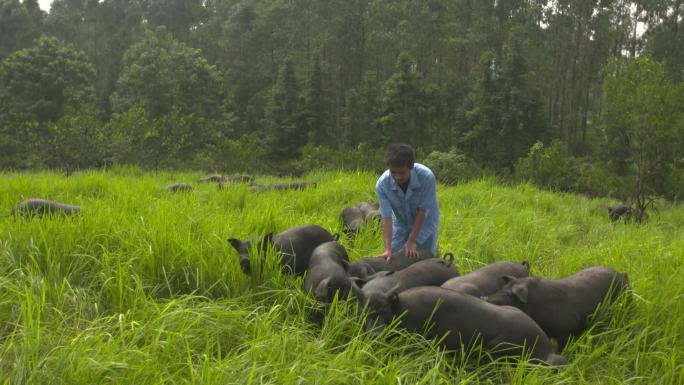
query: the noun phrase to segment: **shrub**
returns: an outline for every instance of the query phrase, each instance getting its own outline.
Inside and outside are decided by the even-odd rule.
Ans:
[[[667,199],[671,199],[675,201],[681,201],[684,197],[684,157],[680,157],[680,158],[676,160],[674,166],[671,170],[668,179],[667,187],[664,195]]]
[[[529,181],[537,185],[556,190],[565,191],[575,191],[578,183],[579,169],[578,160],[569,154],[563,144],[558,141],[554,141],[547,147],[541,142],[536,142],[531,148],[527,156],[518,160],[515,169],[515,173],[516,179]]]
[[[484,172],[474,161],[463,154],[453,147],[448,152],[432,151],[425,159],[423,163],[432,170],[439,182],[446,184],[453,184],[470,180],[482,176]]]
[[[266,151],[263,145],[259,133],[252,133],[246,134],[237,139],[225,139],[219,147],[215,157],[217,161],[212,168],[217,171],[244,172],[263,172],[268,169],[265,165]],[[207,169],[204,165],[202,168]]]
[[[103,127],[97,116],[97,111],[85,106],[75,113],[67,114],[56,122],[48,124],[50,135],[45,147],[45,163],[51,168],[59,168],[69,171],[98,166],[103,156],[104,148],[107,143],[104,136]]]
[[[578,163],[578,174],[575,188],[577,192],[583,193],[592,197],[612,197],[622,200],[626,199],[625,187],[624,182],[621,178],[611,173],[605,165],[588,159],[577,159]]]
[[[341,147],[339,148],[333,148],[325,146],[319,146],[307,145],[303,148],[301,157],[292,163],[293,167],[302,172],[306,172],[315,170],[328,171],[333,171],[342,170],[346,171],[359,170],[365,170],[378,171],[384,167],[383,157],[384,153],[381,149],[377,149],[371,148],[367,145],[363,143],[354,148]]]

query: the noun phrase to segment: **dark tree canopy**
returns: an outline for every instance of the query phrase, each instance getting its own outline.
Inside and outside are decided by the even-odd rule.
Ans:
[[[41,150],[52,138],[49,125],[68,115],[85,108],[92,108],[95,103],[95,93],[94,89],[95,71],[84,53],[70,44],[66,44],[53,37],[43,36],[35,41],[32,47],[16,51],[0,63],[0,145],[3,155],[0,159],[8,165],[19,166],[24,162],[35,166],[36,158],[42,158],[45,153]]]
[[[124,57],[124,66],[116,86],[116,90],[112,97],[113,111],[124,112],[133,105],[140,104],[154,117],[164,116],[176,108],[184,113],[207,117],[215,117],[220,116],[222,101],[222,79],[215,66],[208,64],[199,50],[188,47],[174,39],[164,28],[146,32],[139,41],[129,48]]]
[[[17,78],[5,76],[3,114],[4,147],[15,149],[31,135],[54,139],[60,135],[59,152],[46,161],[37,147],[5,157],[0,167],[59,167],[60,161],[83,167],[114,161],[151,167],[224,168],[238,167],[265,172],[356,164],[377,169],[370,155],[394,140],[412,142],[421,157],[429,155],[446,170],[452,165],[469,176],[481,172],[511,175],[566,190],[635,198],[634,183],[625,180],[635,168],[657,170],[655,179],[636,172],[651,189],[637,190],[675,198],[684,187],[684,160],[666,154],[684,153],[681,108],[673,108],[666,120],[654,112],[644,112],[646,104],[624,102],[628,92],[614,84],[632,84],[632,90],[645,90],[654,79],[640,71],[616,72],[613,62],[662,72],[657,90],[672,86],[672,95],[679,95],[684,67],[683,3],[679,0],[619,1],[373,0],[316,1],[302,0],[54,0],[48,15],[39,9],[35,0],[0,0],[0,58],[3,69],[17,72]],[[40,70],[51,58],[37,56],[24,66],[19,59],[41,34],[80,54],[68,60],[95,68],[70,72],[56,83],[44,84],[56,71]],[[635,134],[648,127],[668,145],[658,162],[639,165],[633,147]],[[83,154],[83,161],[64,133],[76,133],[78,126],[91,127],[106,145],[97,160]],[[86,111],[79,106],[82,100],[93,101],[93,85],[97,104]],[[638,82],[614,83],[630,72]],[[637,61],[645,56],[657,66]],[[549,176],[565,167],[554,181]],[[623,116],[646,116],[640,121]]]
[[[71,44],[66,44],[53,37],[42,37],[37,39],[32,47],[15,52],[0,63],[0,118],[12,117],[22,120],[34,120],[40,122],[56,121],[71,108],[78,108],[82,105],[94,102],[94,88],[95,72],[86,55]]]

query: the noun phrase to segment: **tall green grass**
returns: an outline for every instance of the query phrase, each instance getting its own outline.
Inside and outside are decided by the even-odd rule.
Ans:
[[[0,213],[6,213],[23,198],[40,197],[83,206],[82,215],[28,220],[0,215],[0,384],[263,384],[598,384],[684,384],[684,279],[681,272],[684,259],[684,207],[664,207],[645,224],[611,223],[599,207],[607,201],[541,191],[527,185],[503,188],[490,179],[438,190],[442,219],[439,237],[440,252],[453,251],[462,273],[500,259],[530,260],[535,274],[558,278],[592,265],[608,265],[628,273],[634,291],[631,305],[615,306],[607,327],[597,328],[571,344],[564,353],[571,364],[557,369],[522,363],[490,362],[476,358],[477,352],[447,353],[418,336],[395,329],[378,338],[365,334],[354,302],[340,301],[325,309],[301,291],[302,279],[281,275],[272,257],[254,276],[245,276],[239,269],[237,254],[225,241],[230,237],[245,238],[312,222],[340,233],[339,213],[344,206],[372,199],[376,175],[365,173],[312,173],[305,178],[319,187],[302,191],[254,193],[242,184],[221,191],[213,184],[194,184],[199,173],[144,173],[134,168],[103,172],[85,172],[66,177],[53,173],[0,175]],[[380,253],[382,245],[377,229],[367,228],[354,241],[342,239],[352,259]],[[162,190],[166,185],[183,180],[196,185],[194,192],[173,194]]]

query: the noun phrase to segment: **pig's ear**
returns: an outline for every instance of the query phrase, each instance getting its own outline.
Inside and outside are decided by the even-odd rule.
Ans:
[[[363,292],[353,279],[350,279],[351,286],[352,292],[357,298],[359,304],[362,308],[365,304],[365,298]]]
[[[517,278],[511,275],[504,275],[500,277],[503,280],[504,284],[507,284],[512,281],[516,279]]]
[[[389,290],[387,294],[388,303],[389,303],[392,310],[395,314],[398,306],[398,290],[401,284],[397,284]]]
[[[323,295],[327,294],[327,290],[329,286],[329,278],[324,278],[326,279],[321,280],[314,290],[314,294],[317,299],[323,297]]]
[[[266,252],[268,250],[269,246],[273,244],[273,242],[274,232],[270,232],[265,235],[262,238],[259,242],[258,246],[258,250],[262,252]]]
[[[229,238],[228,241],[231,245],[231,246],[237,250],[239,250],[242,243],[239,239],[233,238]]]
[[[513,293],[522,303],[526,304],[528,300],[528,290],[527,285],[521,284],[517,285],[514,285],[512,289]]]
[[[531,269],[531,266],[529,261],[527,260],[523,260],[519,263],[521,263],[521,265],[525,267],[528,271],[528,273]]]

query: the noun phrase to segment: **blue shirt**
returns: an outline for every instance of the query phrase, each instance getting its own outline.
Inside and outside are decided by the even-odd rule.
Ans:
[[[435,177],[431,170],[422,164],[415,163],[410,172],[410,178],[406,193],[396,183],[389,170],[385,171],[377,181],[375,190],[379,201],[382,219],[392,218],[393,225],[392,244],[393,251],[397,244],[399,248],[406,242],[413,226],[419,208],[425,210],[425,219],[418,236],[416,243],[436,254],[436,244],[438,227],[440,219],[440,215],[436,193],[436,182]]]

